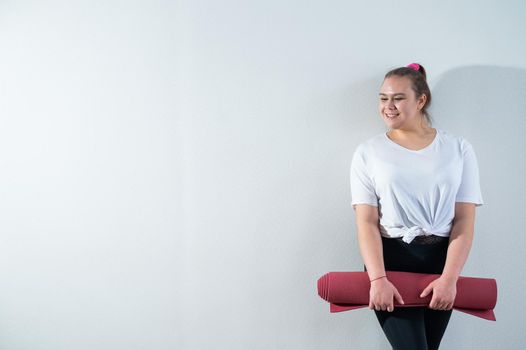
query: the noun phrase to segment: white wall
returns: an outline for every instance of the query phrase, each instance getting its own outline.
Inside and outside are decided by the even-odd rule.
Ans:
[[[178,309],[180,283],[176,274],[181,268],[179,248],[181,219],[181,168],[175,116],[176,28],[173,23],[177,8],[168,1],[7,1],[0,4],[0,273],[0,350],[117,349],[176,349],[181,338]]]
[[[474,146],[478,157],[485,205],[477,209],[475,241],[462,275],[497,278],[499,289],[495,323],[454,312],[442,344],[444,349],[521,348],[524,278],[522,227],[526,224],[522,210],[526,121],[526,72],[523,15],[526,6],[518,1],[355,2],[255,1],[25,1],[0,3],[0,189],[0,350],[113,349],[390,349],[371,309],[330,315],[327,303],[317,296],[316,280],[326,272],[362,269],[350,199],[348,174],[352,152],[361,141],[385,129],[376,110],[376,94],[386,70],[417,61],[426,67],[434,98],[432,111],[436,126],[467,138]]]
[[[239,1],[188,1],[184,10],[184,112],[182,116],[184,134],[185,228],[185,302],[183,331],[185,349],[390,349],[372,311],[367,309],[330,315],[328,305],[316,295],[316,280],[327,271],[362,270],[349,191],[349,169],[352,152],[360,142],[386,129],[376,110],[378,88],[387,69],[417,61],[427,68],[434,98],[432,112],[436,126],[467,138],[475,147],[480,165],[482,190],[486,204],[477,210],[475,241],[462,275],[496,278],[500,289],[496,311],[497,323],[454,312],[442,344],[444,349],[518,349],[523,335],[518,313],[525,310],[522,301],[524,265],[522,256],[524,217],[520,204],[526,193],[522,184],[526,169],[524,163],[526,48],[522,43],[526,28],[522,16],[526,7],[520,3],[466,1],[462,2],[382,1],[371,2]]]

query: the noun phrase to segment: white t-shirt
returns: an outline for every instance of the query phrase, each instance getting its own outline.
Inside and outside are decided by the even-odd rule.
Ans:
[[[352,205],[364,203],[378,207],[380,222],[379,228],[382,236],[395,238],[402,237],[405,242],[410,243],[416,236],[433,234],[446,237],[450,235],[455,209],[455,202],[466,202],[475,203],[477,207],[484,204],[480,188],[477,158],[471,144],[461,137],[455,136],[436,127],[437,133],[431,144],[420,150],[411,150],[400,145],[389,139],[386,133],[382,133],[359,144],[353,155],[350,171],[350,178]]]

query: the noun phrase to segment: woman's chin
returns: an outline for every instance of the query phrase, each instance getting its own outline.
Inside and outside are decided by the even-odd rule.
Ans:
[[[384,121],[388,126],[394,125],[398,125],[399,123],[399,119],[397,118],[391,119],[386,117],[385,116]]]

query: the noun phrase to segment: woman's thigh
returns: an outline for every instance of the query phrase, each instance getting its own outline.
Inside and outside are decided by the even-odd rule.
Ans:
[[[424,312],[424,317],[426,338],[428,346],[428,350],[434,350],[438,349],[442,338],[445,332],[451,316],[452,314],[452,310],[437,310],[426,308]]]
[[[394,350],[404,350],[408,349],[417,350],[427,350],[427,345],[426,332],[424,318],[425,309],[421,307],[414,307],[396,308],[391,312],[374,310],[374,311],[383,331]]]

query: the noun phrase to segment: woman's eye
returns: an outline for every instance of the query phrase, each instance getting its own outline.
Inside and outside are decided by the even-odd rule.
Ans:
[[[394,98],[394,100],[399,101],[400,100],[404,100],[404,98]],[[386,101],[389,99],[385,98],[380,98],[381,101]]]

